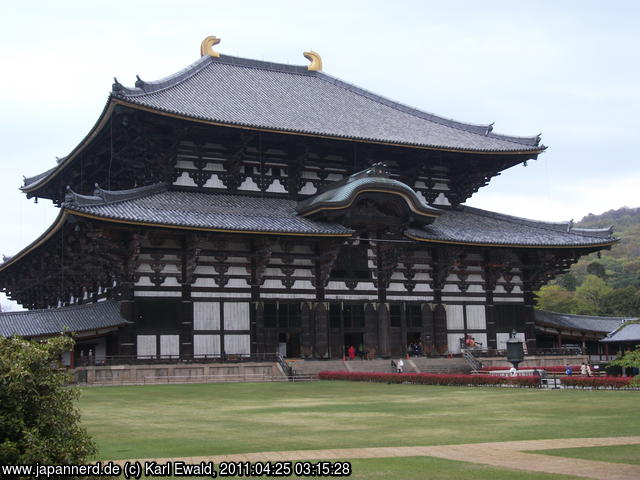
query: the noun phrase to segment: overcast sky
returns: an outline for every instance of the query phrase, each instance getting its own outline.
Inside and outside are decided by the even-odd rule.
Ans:
[[[541,1],[536,2],[490,1],[260,1],[61,1],[53,2],[13,2],[3,5],[0,27],[2,74],[0,78],[0,189],[5,227],[0,230],[0,253],[13,254],[30,243],[49,226],[58,211],[45,199],[36,205],[18,191],[23,175],[31,176],[54,166],[56,156],[64,156],[80,141],[96,121],[106,101],[115,75],[121,83],[132,87],[136,74],[149,81],[174,73],[199,58],[200,41],[209,34],[223,38],[217,50],[229,55],[304,65],[303,51],[311,48],[321,54],[326,73],[395,100],[440,115],[471,123],[495,123],[494,132],[528,136],[542,132],[542,142],[550,148],[536,161],[506,171],[472,197],[468,205],[541,220],[570,220],[624,206],[639,207],[640,168],[636,144],[640,129],[640,1]]]

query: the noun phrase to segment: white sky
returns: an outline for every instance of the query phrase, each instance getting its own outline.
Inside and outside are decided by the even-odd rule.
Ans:
[[[63,1],[35,1],[3,5],[0,21],[0,145],[0,193],[5,221],[0,233],[0,253],[14,254],[43,232],[58,212],[47,199],[36,205],[18,191],[23,175],[31,176],[54,166],[55,156],[64,156],[83,138],[101,113],[115,75],[122,84],[133,86],[136,74],[150,81],[176,72],[198,58],[200,41],[209,34],[223,38],[218,50],[229,55],[306,65],[301,51],[312,48],[322,55],[325,72],[384,96],[430,112],[471,123],[495,123],[495,132],[517,135],[534,135],[542,131],[542,142],[550,147],[537,161],[508,170],[471,198],[468,205],[541,220],[566,220],[625,206],[639,206],[640,169],[636,145],[640,129],[640,2],[547,1],[533,2],[493,1],[325,1],[321,2],[281,1]]]

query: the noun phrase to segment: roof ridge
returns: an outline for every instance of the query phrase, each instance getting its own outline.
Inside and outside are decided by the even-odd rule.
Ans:
[[[83,195],[75,192],[69,187],[67,187],[67,193],[65,197],[64,207],[78,207],[90,205],[106,205],[143,197],[168,190],[168,185],[163,182],[139,187],[131,189],[115,190],[108,190],[100,188],[97,183],[93,195]]]
[[[292,65],[245,58],[221,54],[220,57],[213,57],[206,55],[184,68],[175,73],[154,81],[148,81],[142,80],[137,74],[134,88],[124,86],[115,79],[112,92],[116,96],[130,96],[135,97],[153,93],[171,88],[190,78],[214,63],[265,70],[315,77],[318,72],[312,71],[308,71],[306,66]]]
[[[560,312],[539,309],[535,311],[546,313],[550,313],[548,314],[567,316],[579,318],[597,318],[603,320],[622,320],[626,321],[631,320],[637,317],[618,317],[590,315],[575,314]]]

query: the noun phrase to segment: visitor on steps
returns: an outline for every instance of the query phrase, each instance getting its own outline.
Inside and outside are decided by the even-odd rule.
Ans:
[[[399,359],[398,363],[397,364],[397,372],[399,373],[403,373],[404,365],[404,363],[402,359]]]

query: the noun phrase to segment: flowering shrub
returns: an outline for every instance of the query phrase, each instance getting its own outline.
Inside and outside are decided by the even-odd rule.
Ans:
[[[406,373],[356,372],[324,371],[319,373],[319,378],[323,380],[342,380],[372,382],[387,383],[407,383],[429,385],[442,385],[459,386],[482,385],[486,386],[499,385],[512,385],[524,387],[537,387],[541,384],[539,377],[532,376],[508,377],[489,375],[447,374],[413,373]]]
[[[561,379],[563,385],[574,388],[622,388],[631,387],[630,383],[633,377],[591,377],[579,376],[575,377],[566,376]]]
[[[520,369],[530,370],[535,369],[548,371],[546,372],[551,373],[557,373],[564,374],[567,367],[560,365],[556,365],[554,366],[543,366],[545,367],[537,366],[531,366],[533,367],[525,366],[521,366]],[[494,371],[509,370],[511,366],[492,366],[482,368],[482,371]],[[576,366],[571,366],[574,375],[580,373],[580,366],[578,365]]]

